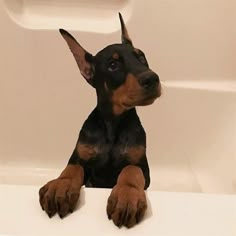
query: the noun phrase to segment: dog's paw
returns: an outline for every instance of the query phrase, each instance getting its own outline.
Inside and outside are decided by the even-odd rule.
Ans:
[[[57,213],[58,213],[61,218],[65,217],[69,212],[72,213],[76,206],[76,204],[79,198],[81,185],[76,180],[72,178],[59,178],[49,182],[45,185],[39,190],[39,198],[40,204],[43,210],[47,213],[50,218]]]
[[[108,199],[107,208],[107,212],[108,218],[113,220],[114,224],[119,227],[123,225],[129,228],[140,222],[140,221],[143,217],[147,208],[147,205],[146,198],[144,190],[140,189],[138,189],[135,187],[127,185],[116,185],[113,189],[111,194],[109,198]]]

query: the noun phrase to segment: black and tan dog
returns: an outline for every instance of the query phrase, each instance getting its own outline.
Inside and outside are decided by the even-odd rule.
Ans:
[[[145,132],[136,113],[135,106],[142,106],[152,104],[156,98],[160,96],[161,92],[161,86],[159,80],[158,75],[150,69],[144,54],[141,50],[134,47],[126,29],[122,16],[119,13],[122,32],[122,44],[114,44],[108,46],[93,56],[83,49],[77,41],[67,32],[61,29],[60,32],[67,43],[77,63],[81,73],[88,83],[96,89],[97,97],[97,105],[83,125],[75,148],[67,166],[58,178],[51,181],[41,188],[39,192],[42,209],[51,217],[56,213],[62,218],[74,210],[80,194],[81,186],[105,188],[113,188],[107,204],[107,216],[118,226],[132,227],[142,219],[147,207],[146,199],[144,190],[147,189],[150,183],[149,168],[146,155],[146,137]]]

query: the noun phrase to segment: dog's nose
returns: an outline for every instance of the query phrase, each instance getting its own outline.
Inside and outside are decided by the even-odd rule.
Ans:
[[[159,76],[157,74],[153,73],[149,74],[149,73],[147,74],[142,76],[139,80],[140,85],[144,88],[146,89],[150,89],[153,88],[158,85],[159,81]]]

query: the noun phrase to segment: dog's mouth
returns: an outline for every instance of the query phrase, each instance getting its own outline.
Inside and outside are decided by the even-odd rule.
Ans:
[[[125,101],[122,103],[124,108],[129,109],[136,106],[144,106],[152,104],[157,98],[161,96],[161,85],[159,82],[158,86],[152,89],[148,90],[142,90],[136,93],[131,93],[127,95],[127,101]]]
[[[159,82],[158,86],[150,90],[144,91],[143,92],[141,98],[137,103],[136,106],[144,106],[152,104],[157,98],[161,96],[161,85]]]

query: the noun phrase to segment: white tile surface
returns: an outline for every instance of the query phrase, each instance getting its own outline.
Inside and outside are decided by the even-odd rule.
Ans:
[[[51,235],[71,235],[69,236],[78,235],[136,235],[175,236],[236,236],[236,195],[216,195],[193,193],[179,193],[157,192],[151,191],[147,192],[149,205],[145,219],[138,225],[131,229],[122,228],[118,229],[112,222],[108,220],[105,212],[107,199],[111,190],[97,189],[88,189],[82,190],[81,200],[77,210],[72,214],[62,220],[56,215],[51,220],[41,209],[38,202],[38,186],[26,186],[0,185],[0,235]]]
[[[65,166],[73,150],[81,126],[96,103],[95,91],[82,79],[74,59],[60,35],[57,28],[74,29],[72,33],[85,49],[94,54],[110,43],[120,42],[119,20],[116,11],[121,10],[113,4],[125,6],[122,10],[129,32],[134,44],[145,52],[151,68],[158,73],[163,84],[163,96],[151,106],[137,109],[147,134],[147,148],[152,180],[151,190],[216,193],[236,193],[236,80],[235,53],[236,49],[235,38],[236,7],[235,0],[199,0],[191,1],[187,0],[177,1],[172,0],[158,1],[151,0],[147,3],[143,1],[125,0],[102,1],[103,3],[97,7],[98,0],[87,1],[67,0],[0,0],[0,23],[1,27],[0,64],[0,184],[41,184],[58,176],[57,170],[61,171]],[[44,26],[33,30],[24,28],[14,21],[6,9],[6,5],[30,23],[34,20],[39,20]],[[96,13],[91,16],[80,8],[81,4],[91,12],[91,5],[96,8]],[[92,32],[87,18],[95,20],[97,33]],[[101,30],[104,20],[115,32],[111,33],[105,25]],[[87,24],[80,19],[86,16]],[[56,25],[49,27],[53,20]],[[77,12],[78,7],[83,15]],[[49,15],[50,19],[43,17]],[[147,13],[143,18],[143,12]],[[73,19],[68,21],[68,17]]]

